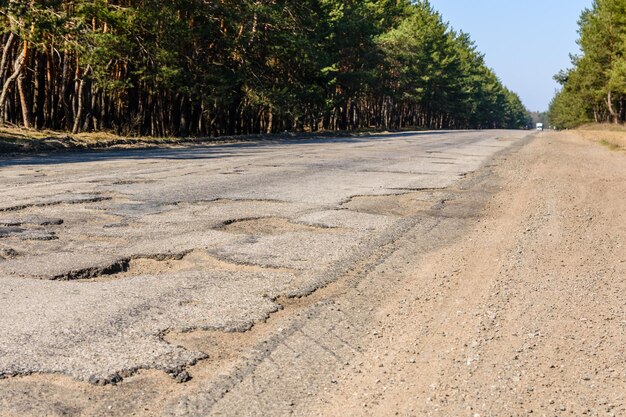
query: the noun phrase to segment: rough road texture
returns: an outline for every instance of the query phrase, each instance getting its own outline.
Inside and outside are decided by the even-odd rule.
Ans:
[[[294,143],[249,149],[249,145],[153,153],[158,164],[130,153],[100,160],[95,156],[60,157],[49,166],[7,163],[2,169],[5,216],[0,214],[0,228],[8,229],[0,241],[0,299],[4,310],[0,325],[0,370],[8,377],[0,381],[0,415],[171,415],[529,415],[625,415],[626,307],[625,156],[571,136],[538,135],[529,143],[517,132],[470,132],[336,141],[315,145]],[[54,235],[50,240],[24,238],[24,232]]]
[[[281,308],[277,298],[305,295],[337,279],[371,251],[393,238],[406,226],[404,217],[345,209],[355,195],[394,195],[411,189],[444,188],[525,134],[519,132],[405,134],[358,139],[346,138],[157,150],[70,154],[1,160],[0,244],[5,255],[0,262],[0,302],[4,309],[0,325],[0,377],[54,372],[97,383],[117,382],[140,369],[159,369],[174,374],[208,355],[204,352],[188,349],[162,340],[165,332],[197,330],[244,331]]]

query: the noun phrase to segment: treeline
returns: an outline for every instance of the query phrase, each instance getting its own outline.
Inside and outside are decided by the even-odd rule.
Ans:
[[[594,0],[592,7],[583,11],[579,23],[579,43],[583,55],[572,57],[573,67],[556,75],[555,79],[562,84],[562,89],[557,93],[550,106],[549,114],[550,124],[562,129],[575,127],[588,122],[600,122],[623,123],[626,119],[626,0]]]
[[[505,88],[486,64],[467,34],[452,31],[427,1],[391,0],[66,0],[0,0],[0,25],[2,49],[0,65],[0,121],[38,129],[66,130],[74,132],[109,130],[126,135],[223,135],[290,131],[345,130],[363,128],[520,128],[529,125],[529,116],[517,95]]]

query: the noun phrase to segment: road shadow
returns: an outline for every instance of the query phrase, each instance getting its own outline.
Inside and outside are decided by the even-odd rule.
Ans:
[[[46,165],[79,163],[118,160],[143,160],[148,159],[181,160],[209,160],[218,158],[241,157],[256,155],[260,149],[265,151],[277,146],[302,145],[316,145],[346,143],[363,143],[375,140],[391,140],[412,137],[443,135],[459,131],[417,131],[412,132],[387,133],[362,136],[328,137],[283,138],[256,139],[248,141],[218,144],[211,143],[179,145],[175,148],[171,147],[159,147],[124,149],[73,150],[13,156],[0,154],[0,168],[13,166],[28,165]]]

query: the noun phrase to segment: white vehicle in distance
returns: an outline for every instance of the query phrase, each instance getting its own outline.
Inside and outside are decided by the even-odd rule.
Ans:
[[[544,130],[544,126],[543,123],[537,123],[536,126],[536,130],[540,130],[542,131]]]

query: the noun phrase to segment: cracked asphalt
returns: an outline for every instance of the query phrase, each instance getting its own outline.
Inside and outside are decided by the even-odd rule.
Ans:
[[[0,379],[33,374],[58,374],[94,384],[114,384],[142,370],[155,370],[176,377],[196,362],[207,358],[207,352],[168,341],[167,333],[197,331],[244,332],[283,308],[282,300],[308,295],[348,274],[357,265],[421,220],[406,215],[405,210],[440,210],[448,200],[445,189],[481,167],[497,153],[525,141],[527,131],[476,131],[401,133],[366,137],[249,143],[190,148],[71,153],[0,159],[0,350]],[[398,195],[398,200],[384,210],[360,199]],[[421,193],[422,199],[403,201],[401,196]]]

